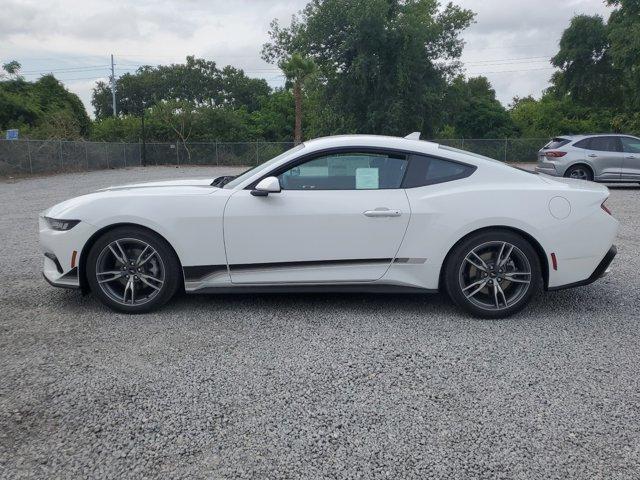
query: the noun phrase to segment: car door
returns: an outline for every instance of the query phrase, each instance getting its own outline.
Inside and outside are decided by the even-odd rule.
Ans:
[[[621,139],[624,156],[621,173],[621,180],[636,181],[640,181],[640,139],[633,137],[626,137],[621,137]]]
[[[360,150],[336,151],[314,155],[270,173],[277,175],[282,191],[264,196],[253,196],[250,189],[239,190],[232,195],[227,204],[224,215],[224,234],[226,254],[232,282],[242,284],[320,283],[327,282],[363,282],[377,280],[384,275],[400,246],[409,221],[410,209],[405,192],[400,187],[409,162],[404,155],[379,151]]]
[[[593,167],[594,174],[594,178],[601,181],[612,180],[619,180],[624,156],[622,152],[622,148],[620,140],[617,136],[599,136],[595,137],[591,137],[588,142],[586,155],[588,163]]]

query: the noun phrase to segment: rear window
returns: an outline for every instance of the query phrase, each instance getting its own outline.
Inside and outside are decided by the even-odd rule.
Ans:
[[[571,140],[559,137],[558,138],[554,138],[547,144],[542,148],[544,149],[556,149],[568,144]]]
[[[410,164],[403,184],[403,188],[412,188],[442,183],[460,179],[468,177],[476,170],[475,166],[465,164],[453,161],[436,158],[424,155],[419,155],[415,154],[410,156]]]

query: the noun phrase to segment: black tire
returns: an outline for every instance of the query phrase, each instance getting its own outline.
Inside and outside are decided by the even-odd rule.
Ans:
[[[576,165],[569,167],[566,171],[564,176],[567,178],[575,178],[588,181],[593,181],[593,173],[589,167],[582,165]]]
[[[87,259],[86,268],[87,281],[93,293],[101,302],[114,310],[131,314],[146,313],[163,305],[172,298],[181,284],[181,271],[178,259],[170,245],[158,235],[144,228],[132,226],[123,226],[110,230],[101,236],[90,249]],[[124,251],[127,262],[119,261]],[[124,295],[120,299],[117,295],[123,291]],[[136,288],[140,295],[136,299]],[[150,255],[149,259],[143,263],[144,259]],[[98,280],[99,275],[102,280],[101,284]],[[138,261],[141,265],[131,263]],[[145,245],[150,248],[144,251]],[[99,267],[102,273],[97,273]],[[130,279],[132,285],[127,285]]]
[[[493,229],[479,232],[471,235],[456,245],[450,253],[445,264],[444,281],[446,291],[455,304],[476,317],[491,319],[508,317],[523,309],[542,288],[543,282],[539,256],[528,241],[516,233],[502,229]],[[503,267],[496,267],[494,262],[500,254],[507,260]],[[486,269],[472,252],[479,252]],[[469,260],[479,265],[480,268],[474,266]],[[529,274],[519,273],[529,270]],[[495,300],[496,305],[488,305]],[[503,251],[501,245],[507,245]],[[509,246],[515,247],[509,252]],[[527,278],[529,283],[524,283]]]

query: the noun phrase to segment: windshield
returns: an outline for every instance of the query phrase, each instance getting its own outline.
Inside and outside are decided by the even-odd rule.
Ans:
[[[249,178],[265,170],[282,159],[304,148],[304,143],[302,143],[265,162],[244,172],[223,186],[223,188],[228,189],[234,188]]]

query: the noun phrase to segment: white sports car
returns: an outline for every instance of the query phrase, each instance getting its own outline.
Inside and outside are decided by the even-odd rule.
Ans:
[[[619,226],[604,204],[609,189],[587,181],[553,178],[524,171],[484,157],[418,139],[419,133],[405,138],[356,135],[323,138],[306,142],[236,177],[153,182],[108,188],[60,203],[41,214],[40,238],[44,256],[44,277],[53,285],[90,291],[111,308],[128,313],[146,312],[167,302],[181,288],[190,293],[266,292],[281,291],[447,292],[455,303],[475,316],[489,318],[505,317],[523,308],[540,289],[554,290],[588,284],[605,274],[616,252],[613,242]]]

